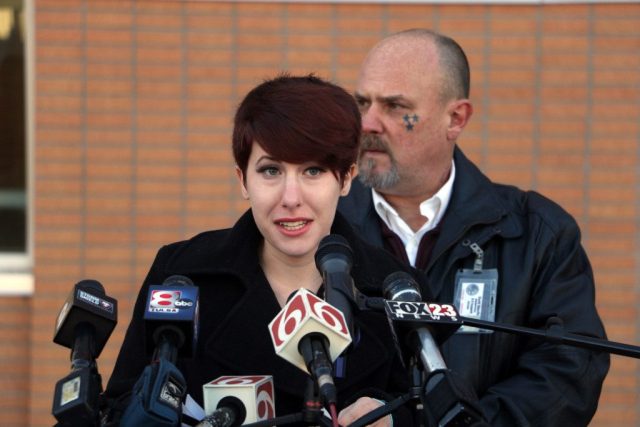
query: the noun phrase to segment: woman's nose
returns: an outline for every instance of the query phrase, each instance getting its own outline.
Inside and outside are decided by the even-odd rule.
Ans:
[[[298,180],[295,176],[289,176],[285,179],[282,197],[282,205],[289,208],[294,207],[300,206],[302,202],[302,196],[300,184]]]

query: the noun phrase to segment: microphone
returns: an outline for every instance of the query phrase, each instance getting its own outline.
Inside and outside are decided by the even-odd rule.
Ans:
[[[209,414],[196,427],[224,427],[239,426],[243,424],[266,420],[275,418],[275,400],[272,376],[254,375],[244,376],[222,376],[208,383],[203,385],[203,396],[205,413]]]
[[[59,312],[54,332],[53,342],[73,350],[72,355],[72,361],[81,359],[92,360],[99,356],[117,323],[117,300],[105,295],[104,288],[101,283],[95,280],[82,280],[76,284]]]
[[[117,323],[117,301],[105,295],[103,286],[97,280],[82,280],[76,284],[66,300],[58,315],[54,331],[53,342],[71,349],[71,373],[56,383],[52,411],[60,426],[74,425],[81,426],[97,426],[99,415],[97,405],[98,397],[102,390],[101,380],[95,360],[99,356]]]
[[[325,300],[331,305],[337,308],[344,316],[350,334],[354,337],[352,309],[352,305],[355,304],[355,287],[354,282],[350,274],[353,263],[353,256],[351,248],[345,238],[341,235],[331,234],[323,238],[320,242],[315,255],[315,260],[317,268],[322,275],[325,288]]]
[[[328,403],[335,403],[336,399],[335,385],[333,383],[333,369],[331,364],[344,350],[351,342],[351,337],[343,314],[338,310],[306,289],[301,288],[293,296],[268,326],[276,354],[309,374],[316,380],[321,394]]]
[[[198,289],[188,277],[177,275],[166,278],[162,285],[150,285],[143,318],[145,327],[145,341],[147,353],[151,355],[151,364],[146,367],[133,388],[131,400],[122,417],[121,425],[125,427],[130,426],[140,427],[149,426],[175,426],[179,424],[182,412],[182,403],[186,393],[186,382],[182,374],[175,365],[178,357],[189,357],[193,355],[198,332]]]
[[[178,275],[173,275],[164,280],[162,285],[153,285],[149,287],[147,302],[144,315],[146,352],[155,359],[162,357],[173,363],[180,357],[191,357],[194,352],[198,331],[199,303],[198,304],[199,290],[188,277]]]
[[[421,302],[420,287],[408,273],[400,271],[387,276],[383,283],[383,293],[386,299],[385,309],[395,335],[395,326],[409,330],[407,342],[414,353],[418,353],[426,380],[422,396],[425,417],[428,425],[454,426],[486,425],[480,409],[475,391],[458,375],[447,368],[438,346],[459,328],[462,323],[454,306],[447,304],[427,303]],[[438,332],[432,335],[433,330]]]
[[[403,271],[398,271],[387,276],[383,282],[383,294],[385,298],[385,308],[388,318],[402,329],[409,330],[408,344],[412,351],[419,351],[419,357],[427,374],[446,367],[438,346],[448,338],[460,327],[462,323],[457,316],[457,312],[452,305],[429,304],[423,303],[419,286],[409,274]],[[424,325],[429,323],[430,329]]]

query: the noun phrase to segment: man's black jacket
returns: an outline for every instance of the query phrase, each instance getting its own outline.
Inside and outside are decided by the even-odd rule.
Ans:
[[[591,266],[581,244],[580,230],[574,219],[558,205],[537,193],[493,183],[456,148],[454,156],[456,173],[451,200],[441,224],[441,231],[425,271],[429,289],[423,290],[423,295],[433,295],[438,302],[452,302],[456,270],[463,268],[472,269],[475,257],[469,245],[476,242],[484,252],[484,269],[497,269],[499,277],[495,322],[543,329],[549,317],[560,317],[567,332],[605,338],[605,332],[595,307],[595,292]],[[490,424],[494,426],[586,426],[595,412],[603,381],[609,367],[609,355],[577,348],[521,338],[505,333],[495,332],[491,334],[456,334],[444,344],[442,350],[447,366],[471,382],[481,399],[481,404]],[[349,196],[341,199],[339,210],[369,243],[383,246],[379,219],[372,204],[371,191],[355,181]]]

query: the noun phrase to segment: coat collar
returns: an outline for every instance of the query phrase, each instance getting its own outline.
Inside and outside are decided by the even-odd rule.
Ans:
[[[454,160],[456,167],[456,176],[449,205],[441,221],[441,231],[426,272],[435,264],[439,257],[454,245],[468,238],[473,238],[476,243],[481,244],[497,234],[505,238],[518,237],[524,232],[516,218],[513,207],[509,206],[498,190],[499,186],[493,183],[470,161],[466,157],[460,148],[456,146],[454,150]],[[384,247],[380,226],[380,221],[374,208],[370,189],[366,187],[356,180],[348,197],[341,200],[339,208],[362,234],[362,236],[376,246]],[[467,256],[470,252],[469,247],[459,246],[454,258]],[[431,283],[430,288],[436,297],[441,290],[443,283]]]
[[[247,283],[247,266],[255,266],[259,269],[258,251],[263,239],[253,219],[252,213],[249,209],[241,217],[232,228],[227,229],[204,232],[183,243],[173,254],[166,264],[167,274],[177,271],[189,277],[193,276],[219,274],[229,274],[240,277],[243,283]]]
[[[458,241],[473,227],[479,225],[493,225],[487,236],[478,236],[478,240],[487,239],[492,235],[499,234],[506,238],[518,236],[523,232],[521,225],[511,214],[511,210],[497,192],[493,183],[470,161],[466,157],[460,149],[456,146],[454,153],[454,160],[458,171],[454,185],[451,200],[442,222],[442,229],[441,236],[434,248],[433,255],[434,260],[454,242]]]
[[[457,170],[450,202],[442,222],[442,235],[448,236],[442,244],[446,245],[451,240],[457,239],[473,226],[500,223],[500,233],[505,237],[519,236],[522,232],[522,228],[516,220],[510,217],[511,210],[498,193],[494,185],[464,154],[457,145],[454,150],[454,160]],[[380,236],[380,229],[379,220],[374,208],[370,189],[356,180],[348,197],[340,200],[340,210],[348,216],[350,220],[363,234],[370,241],[379,246],[384,246]],[[436,253],[441,245],[435,248]]]
[[[188,276],[227,274],[238,278],[245,287],[249,288],[257,270],[261,271],[258,256],[259,247],[263,244],[263,237],[260,233],[253,218],[252,211],[248,209],[231,229],[204,232],[183,243],[167,262],[165,274],[182,274]],[[375,282],[377,276],[373,273],[383,268],[399,269],[400,265],[390,260],[388,264],[381,259],[381,252],[374,256],[370,251],[378,251],[359,238],[349,223],[341,214],[337,212],[330,232],[344,237],[352,247],[354,258],[354,280],[361,291],[375,294],[380,291],[381,284]]]

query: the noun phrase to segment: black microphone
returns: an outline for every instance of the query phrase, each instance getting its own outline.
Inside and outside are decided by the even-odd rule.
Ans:
[[[145,331],[145,338],[147,354],[152,355],[153,359],[164,358],[172,363],[176,361],[178,357],[191,357],[194,351],[198,330],[199,306],[198,302],[199,290],[187,276],[173,275],[164,280],[162,285],[153,285],[149,287],[147,303],[144,315]]]
[[[320,242],[315,255],[315,260],[317,268],[322,275],[325,288],[325,300],[343,313],[350,335],[354,337],[352,307],[355,303],[355,294],[356,294],[354,282],[350,274],[353,263],[353,253],[347,241],[342,235],[331,234],[324,237]]]
[[[233,396],[228,396],[221,399],[216,409],[210,414],[204,417],[195,427],[233,427],[242,425],[244,423],[246,416],[246,408],[241,400]]]
[[[145,369],[132,389],[132,398],[122,417],[121,427],[172,426],[179,425],[182,414],[182,405],[187,389],[185,378],[175,365],[178,357],[192,357],[198,332],[198,289],[188,277],[177,275],[166,278],[162,285],[150,285],[144,315],[145,337],[147,353],[152,355],[151,362]]]
[[[385,301],[387,315],[393,325],[404,323],[409,326],[408,343],[412,350],[417,353],[422,365],[425,381],[421,396],[424,418],[428,426],[460,427],[465,426],[487,426],[481,411],[476,393],[470,385],[460,376],[447,368],[432,331],[437,330],[441,343],[462,325],[454,307],[447,304],[423,303],[419,286],[408,273],[400,271],[387,276],[383,283],[383,295],[390,301]]]
[[[102,389],[101,378],[98,372],[95,359],[99,356],[117,323],[117,301],[105,295],[103,286],[96,280],[82,280],[75,285],[60,311],[55,326],[53,342],[71,349],[71,373],[56,383],[52,411],[60,426],[94,426],[98,424],[99,414],[97,401]]]
[[[419,351],[419,356],[426,373],[429,374],[440,369],[447,369],[435,339],[427,327],[422,326],[413,329],[410,340],[410,345],[413,351]],[[419,286],[407,272],[399,271],[388,275],[383,282],[383,294],[387,300],[407,302],[421,302],[422,298]]]

